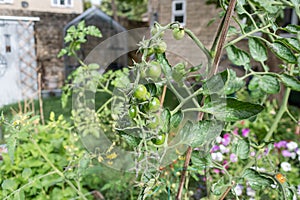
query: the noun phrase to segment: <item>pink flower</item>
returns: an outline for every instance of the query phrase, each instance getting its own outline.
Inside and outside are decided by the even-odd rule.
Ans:
[[[242,135],[243,137],[247,137],[249,135],[250,129],[246,128],[243,128],[242,131]]]
[[[213,168],[213,172],[215,172],[217,174],[221,173],[220,172],[220,170],[215,168],[214,170]]]
[[[238,157],[233,153],[230,155],[230,161],[233,162],[233,163],[238,161]]]
[[[284,150],[281,152],[284,157],[291,157],[292,155],[292,153],[287,150]]]
[[[222,140],[222,144],[225,146],[226,146],[230,143],[231,139],[230,138],[230,134],[226,133],[226,135],[225,133]]]
[[[238,128],[236,128],[233,130],[233,134],[238,135]]]
[[[287,141],[279,141],[278,143],[274,143],[274,147],[280,149],[278,148],[283,148],[281,147],[285,148],[287,147],[286,144],[287,146]]]
[[[214,145],[211,150],[211,152],[214,152],[220,150],[220,147],[218,145]]]

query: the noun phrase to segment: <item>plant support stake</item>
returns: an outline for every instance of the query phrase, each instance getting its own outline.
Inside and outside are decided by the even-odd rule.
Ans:
[[[213,56],[213,67],[211,71],[210,72],[209,76],[211,76],[217,72],[218,70],[218,66],[221,55],[225,42],[230,20],[233,14],[234,8],[235,8],[236,0],[230,0],[229,5],[226,11],[226,13],[218,29],[218,32],[215,39],[214,44],[218,44],[214,47],[213,45],[212,52],[214,52],[214,48],[216,48],[216,52]],[[183,168],[179,185],[178,191],[176,196],[176,200],[181,200],[182,193],[185,181],[186,175],[186,171],[189,164],[192,152],[192,147],[189,146],[187,151]]]

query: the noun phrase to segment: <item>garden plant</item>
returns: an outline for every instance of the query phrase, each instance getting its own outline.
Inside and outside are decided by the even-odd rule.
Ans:
[[[222,19],[211,48],[205,47],[192,31],[176,22],[165,25],[155,23],[150,31],[152,36],[139,42],[138,49],[141,55],[141,61],[121,70],[98,73],[101,63],[87,63],[79,58],[76,53],[87,40],[87,36],[101,37],[100,31],[93,26],[85,26],[84,21],[68,29],[65,41],[69,45],[60,52],[59,56],[75,56],[81,66],[69,76],[62,98],[63,106],[72,103],[72,123],[65,121],[63,115],[57,118],[53,112],[47,125],[40,124],[39,118],[31,113],[18,116],[10,123],[2,117],[8,153],[3,153],[3,160],[0,164],[1,174],[0,180],[2,189],[0,195],[4,199],[83,199],[265,199],[298,199],[300,195],[299,169],[300,165],[299,130],[300,115],[298,109],[288,106],[288,101],[291,91],[300,91],[299,71],[300,65],[300,26],[290,24],[281,28],[279,22],[285,8],[293,8],[300,18],[300,1],[271,0],[232,0],[218,2],[224,10],[221,14]],[[182,40],[185,36],[191,38],[207,58],[195,67],[182,62],[172,66],[168,60],[168,45],[164,40],[165,32],[171,32],[175,40]],[[233,69],[219,70],[219,64],[222,53],[227,53],[229,60],[246,72],[239,77]],[[278,60],[277,72],[270,71],[268,64],[269,55],[275,55]],[[281,101],[272,100],[269,96],[283,91]],[[258,71],[251,66],[254,61],[260,64],[262,70]],[[248,46],[243,50],[236,45],[243,40]],[[280,36],[281,32],[289,33],[291,37],[287,38]],[[105,176],[105,172],[112,176]]]

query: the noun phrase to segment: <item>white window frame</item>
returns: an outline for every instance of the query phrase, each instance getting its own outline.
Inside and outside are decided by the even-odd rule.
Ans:
[[[186,23],[186,1],[184,0],[173,0],[172,3],[172,20],[170,21],[175,22],[175,17],[178,16],[183,16],[183,22],[180,22],[180,23],[183,27]],[[179,4],[177,3],[182,3],[182,10],[176,10],[176,4]]]
[[[74,3],[74,0],[65,0],[65,4],[61,4],[60,0],[55,0],[51,0],[51,5],[54,7],[73,7]],[[71,1],[71,4],[68,4],[68,1]],[[56,1],[56,3],[54,2]]]
[[[13,4],[13,0],[0,0],[0,4]]]

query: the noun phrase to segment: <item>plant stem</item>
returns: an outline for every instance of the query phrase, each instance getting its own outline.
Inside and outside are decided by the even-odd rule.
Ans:
[[[26,184],[14,191],[4,198],[3,200],[9,199],[9,197],[10,197],[16,193],[20,191],[28,186],[32,184],[36,181],[46,177],[57,173],[56,171],[52,171],[50,172],[49,172],[46,174],[40,176],[36,178],[35,178]]]
[[[203,52],[206,56],[208,60],[211,60],[212,58],[211,53],[209,51],[203,44],[194,34],[191,30],[185,28],[184,30],[185,32],[196,44]]]
[[[40,154],[52,168],[59,176],[63,178],[70,187],[75,190],[80,197],[85,200],[87,200],[87,199],[82,192],[81,192],[76,188],[72,182],[67,179],[66,178],[62,172],[53,164],[47,156],[42,150],[36,141],[32,138],[31,139],[31,140],[39,152]]]
[[[213,62],[213,68],[210,72],[209,76],[210,76],[216,73],[218,69],[218,66],[223,48],[225,43],[228,30],[230,21],[233,15],[234,10],[236,2],[236,0],[230,0],[229,3],[226,13],[219,27],[218,32],[213,44],[211,51],[214,55]]]
[[[279,122],[285,112],[286,112],[287,108],[288,100],[291,90],[290,88],[286,88],[285,94],[284,95],[282,104],[279,110],[271,127],[264,139],[265,142],[268,142],[271,138],[278,125]]]
[[[270,24],[267,25],[261,28],[257,29],[254,30],[242,35],[242,36],[239,37],[233,40],[225,45],[224,44],[224,48],[225,48],[236,43],[249,36],[257,32],[262,31],[267,28],[271,26]]]

